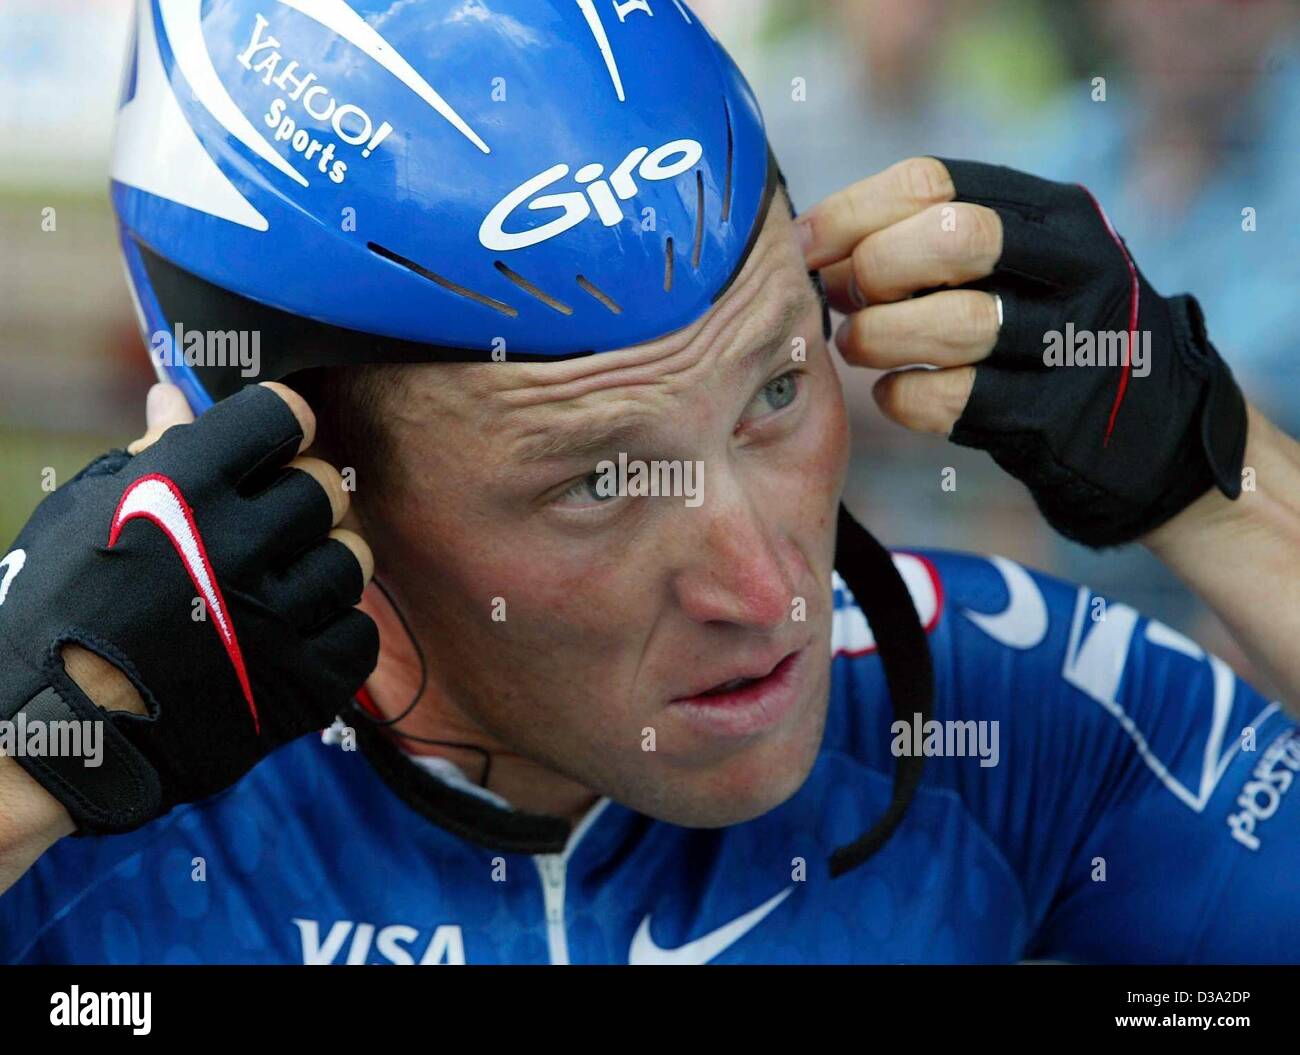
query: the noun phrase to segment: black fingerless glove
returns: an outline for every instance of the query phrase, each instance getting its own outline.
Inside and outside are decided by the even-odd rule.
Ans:
[[[101,723],[102,764],[48,752],[57,739],[49,725],[45,754],[18,753],[18,760],[68,811],[83,834],[135,829],[179,803],[201,799],[228,787],[273,749],[332,722],[377,663],[378,637],[373,621],[354,607],[363,589],[362,572],[348,547],[326,537],[332,520],[329,498],[307,473],[284,468],[303,438],[299,423],[281,398],[255,385],[224,401],[190,425],[176,426],[136,458],[118,450],[101,458],[42,502],[0,566],[0,717],[30,731],[40,722]],[[65,673],[59,648],[73,641],[115,664],[140,691],[149,716],[103,711]]]
[[[992,277],[970,285],[1001,295],[1005,320],[991,357],[977,367],[973,393],[950,438],[956,443],[988,451],[1000,465],[1027,485],[1045,518],[1065,536],[1096,548],[1131,541],[1165,523],[1213,486],[1232,499],[1239,496],[1247,427],[1246,404],[1231,372],[1208,339],[1199,306],[1191,296],[1160,297],[1142,275],[1096,201],[1084,187],[1047,181],[1005,167],[944,159],[956,186],[956,200],[984,205],[1000,214],[1004,232],[1003,252]],[[1047,365],[1048,335],[1060,335],[1059,348],[1084,331],[1149,338],[1148,375],[1136,376],[1126,365]]]

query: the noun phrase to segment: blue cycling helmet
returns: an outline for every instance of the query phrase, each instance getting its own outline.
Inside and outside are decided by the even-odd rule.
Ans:
[[[238,330],[258,333],[262,368],[257,379],[212,362],[188,362],[178,345],[159,370],[200,410],[246,383],[321,365],[487,358],[557,359],[634,345],[684,328],[707,312],[739,271],[762,224],[777,176],[754,95],[726,51],[679,0],[139,0],[117,124],[111,194],[144,334]]]

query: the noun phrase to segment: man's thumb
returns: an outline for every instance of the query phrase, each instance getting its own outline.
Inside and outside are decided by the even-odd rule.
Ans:
[[[181,390],[173,385],[161,383],[154,385],[148,392],[146,403],[146,414],[147,430],[144,436],[130,444],[127,449],[132,454],[138,454],[154,443],[169,427],[194,421],[194,417]]]

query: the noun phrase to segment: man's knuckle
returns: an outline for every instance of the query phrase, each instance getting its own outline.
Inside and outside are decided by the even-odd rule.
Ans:
[[[971,205],[964,209],[958,226],[966,231],[967,239],[965,246],[970,256],[982,260],[989,257],[991,263],[1000,242],[1000,221],[996,213],[984,207]]]
[[[831,225],[836,232],[856,229],[860,213],[860,204],[853,188],[849,188],[834,200],[832,208]]]
[[[879,341],[880,336],[879,315],[878,310],[869,309],[858,313],[852,319],[850,325],[850,332],[853,344],[862,351],[871,351]]]
[[[950,174],[943,163],[932,157],[915,157],[900,163],[900,175],[905,192],[916,206],[926,206],[951,200],[956,191]]]
[[[977,211],[969,206],[960,203],[953,207],[957,210],[952,229],[948,234],[952,238],[951,247],[960,258],[964,259],[976,253],[985,234]]]
[[[879,399],[882,410],[889,416],[897,420],[905,420],[909,415],[910,398],[909,391],[910,386],[905,383],[906,378],[901,375],[890,376],[881,386],[879,390]]]
[[[957,314],[960,321],[960,336],[964,343],[969,343],[974,338],[981,338],[996,330],[996,306],[991,296],[981,292],[967,292],[963,291],[960,295]]]
[[[881,262],[879,258],[878,239],[868,238],[861,241],[852,254],[852,275],[860,292],[867,296],[874,287],[874,276],[882,273]]]
[[[897,393],[896,400],[897,412],[900,418],[907,420],[912,420],[916,418],[923,407],[919,398],[919,387],[912,376],[904,376],[896,387]]]

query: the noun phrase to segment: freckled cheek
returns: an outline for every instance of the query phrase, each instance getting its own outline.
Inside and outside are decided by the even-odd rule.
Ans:
[[[545,640],[547,647],[581,645],[589,648],[593,640],[609,640],[629,614],[630,599],[635,591],[636,576],[625,563],[606,552],[569,553],[524,549],[495,565],[510,607],[510,619],[524,637]]]
[[[850,451],[850,437],[847,410],[837,384],[835,397],[821,414],[822,426],[819,436],[818,457],[818,467],[827,477],[835,482],[834,490],[838,496],[848,466]]]
[[[825,395],[813,406],[784,467],[788,484],[798,496],[801,513],[817,516],[825,507],[837,504],[845,480],[850,453],[848,421],[843,400],[837,385],[832,394]]]

